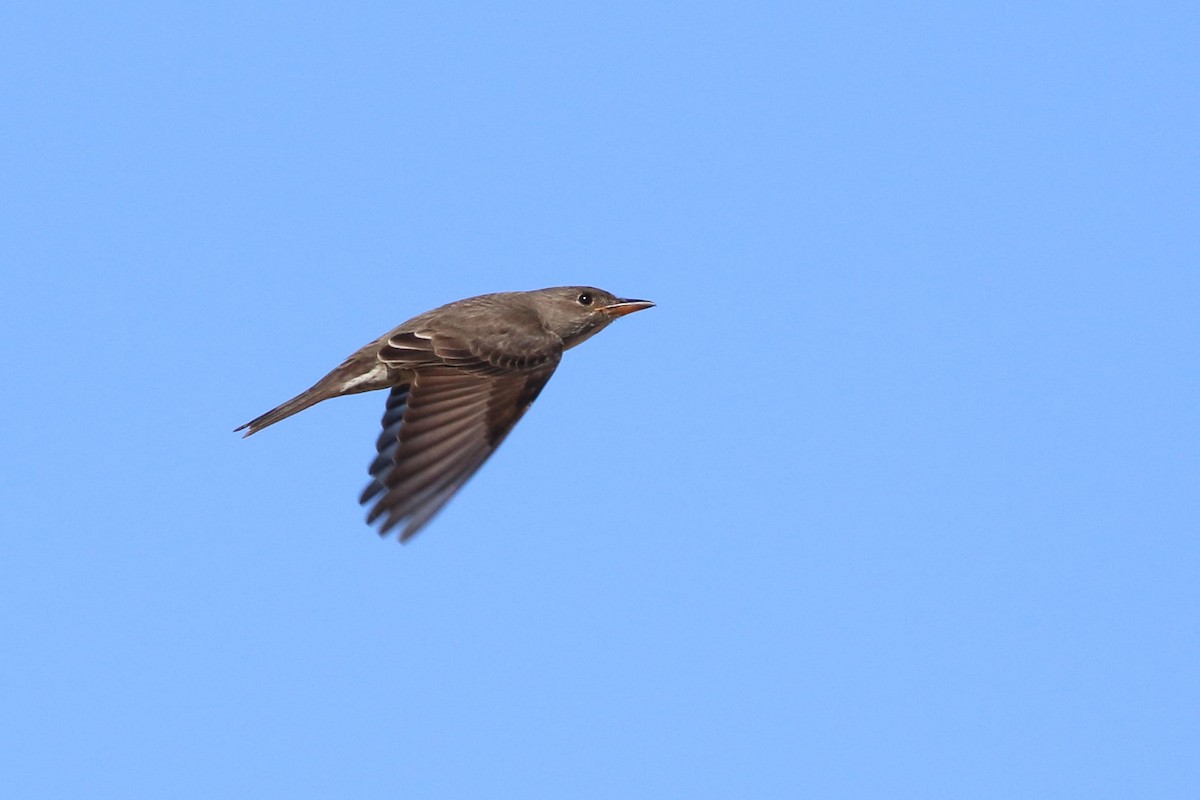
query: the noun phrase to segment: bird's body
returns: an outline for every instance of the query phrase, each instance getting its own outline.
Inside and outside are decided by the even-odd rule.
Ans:
[[[559,287],[528,292],[495,293],[461,300],[418,315],[357,351],[308,390],[237,429],[249,435],[324,400],[343,395],[390,388],[370,481],[359,501],[371,505],[367,522],[381,521],[381,535],[403,522],[401,542],[414,536],[490,456],[549,380],[565,351],[592,336],[619,316],[654,306],[648,301],[621,299],[593,287]]]

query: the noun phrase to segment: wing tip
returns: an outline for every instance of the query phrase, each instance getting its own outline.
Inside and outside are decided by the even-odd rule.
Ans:
[[[391,537],[392,531],[405,517],[389,516],[380,523],[376,532],[382,540]],[[414,526],[410,523],[400,534],[396,539],[400,545],[405,545],[419,532],[421,525]],[[368,516],[367,524],[374,527],[381,514],[377,506]]]

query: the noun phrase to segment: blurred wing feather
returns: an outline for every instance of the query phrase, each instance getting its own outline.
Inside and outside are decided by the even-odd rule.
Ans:
[[[539,394],[557,366],[557,356],[543,359],[537,368],[520,370],[498,369],[486,359],[457,346],[436,348],[436,356],[448,366],[417,370],[409,384],[392,389],[383,418],[383,431],[377,442],[378,454],[370,468],[372,478],[359,501],[370,505],[368,523],[380,522],[381,536],[403,523],[400,539],[406,541],[417,533],[483,464]]]

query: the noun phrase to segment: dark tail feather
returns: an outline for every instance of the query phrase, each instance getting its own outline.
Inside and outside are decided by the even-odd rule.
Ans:
[[[297,396],[241,426],[236,428],[234,432],[245,431],[243,438],[247,437],[271,425],[308,408],[317,403],[336,395],[327,392],[319,385],[313,387]]]
[[[335,397],[380,389],[389,385],[386,371],[378,364],[374,342],[358,351],[304,392],[236,429],[235,432],[246,431],[243,438],[327,399]]]

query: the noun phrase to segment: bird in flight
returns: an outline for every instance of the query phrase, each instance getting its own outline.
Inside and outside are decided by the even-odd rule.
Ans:
[[[369,507],[367,524],[378,524],[382,536],[401,524],[400,542],[410,540],[453,496],[484,463],[532,403],[556,369],[564,351],[583,342],[621,316],[655,306],[650,301],[619,298],[598,288],[580,286],[488,294],[457,301],[418,315],[355,352],[306,391],[236,429],[248,436],[328,398],[381,389],[389,390],[375,457],[369,468],[370,480],[359,500]]]

